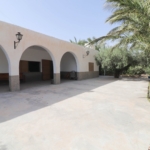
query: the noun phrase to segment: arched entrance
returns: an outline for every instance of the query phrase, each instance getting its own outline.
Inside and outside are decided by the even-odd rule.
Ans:
[[[52,83],[54,71],[53,70],[53,62],[52,58],[48,52],[43,48],[39,46],[32,46],[28,48],[27,48],[22,55],[20,61],[19,67],[20,81],[22,84],[21,85],[21,89],[25,84],[22,83],[27,83],[29,84],[27,85],[32,85],[30,84],[31,82],[33,87],[34,85],[36,86],[41,84],[48,83],[48,84]],[[43,81],[45,82],[42,82]]]
[[[62,57],[60,65],[60,69],[61,81],[70,80],[77,80],[77,62],[75,56],[70,52],[66,52]]]
[[[10,91],[9,90],[9,64],[6,56],[2,47],[0,45],[0,92]]]

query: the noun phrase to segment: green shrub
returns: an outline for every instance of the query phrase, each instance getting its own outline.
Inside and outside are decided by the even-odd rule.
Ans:
[[[106,69],[105,71],[105,75],[108,75],[113,76],[114,75],[114,71],[111,69]],[[101,68],[100,75],[104,75],[104,70],[105,69]]]
[[[131,67],[127,70],[126,74],[131,75],[140,75],[145,73],[145,71],[143,67],[141,66],[134,66],[136,67]]]
[[[148,67],[144,69],[146,74],[150,75],[150,68]]]

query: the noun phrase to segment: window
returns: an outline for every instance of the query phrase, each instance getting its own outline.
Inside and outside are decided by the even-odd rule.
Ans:
[[[30,72],[40,72],[40,62],[29,61],[28,63],[29,71]]]

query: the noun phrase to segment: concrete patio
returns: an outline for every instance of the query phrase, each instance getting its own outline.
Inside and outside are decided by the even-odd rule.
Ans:
[[[0,87],[2,89],[0,95],[0,150],[147,150],[150,145],[150,102],[146,99],[148,82],[141,79],[124,79],[116,80],[111,77],[101,77],[98,78],[80,81],[74,81],[64,82],[58,85],[52,85],[45,82],[32,84],[25,84],[21,86],[21,91],[12,93],[5,91],[6,87]]]

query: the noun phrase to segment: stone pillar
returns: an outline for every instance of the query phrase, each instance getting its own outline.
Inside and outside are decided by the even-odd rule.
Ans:
[[[20,89],[20,82],[19,75],[14,75],[16,76],[9,76],[9,87],[10,91],[19,91]]]
[[[51,83],[56,84],[60,84],[60,73],[54,73],[53,82]]]

